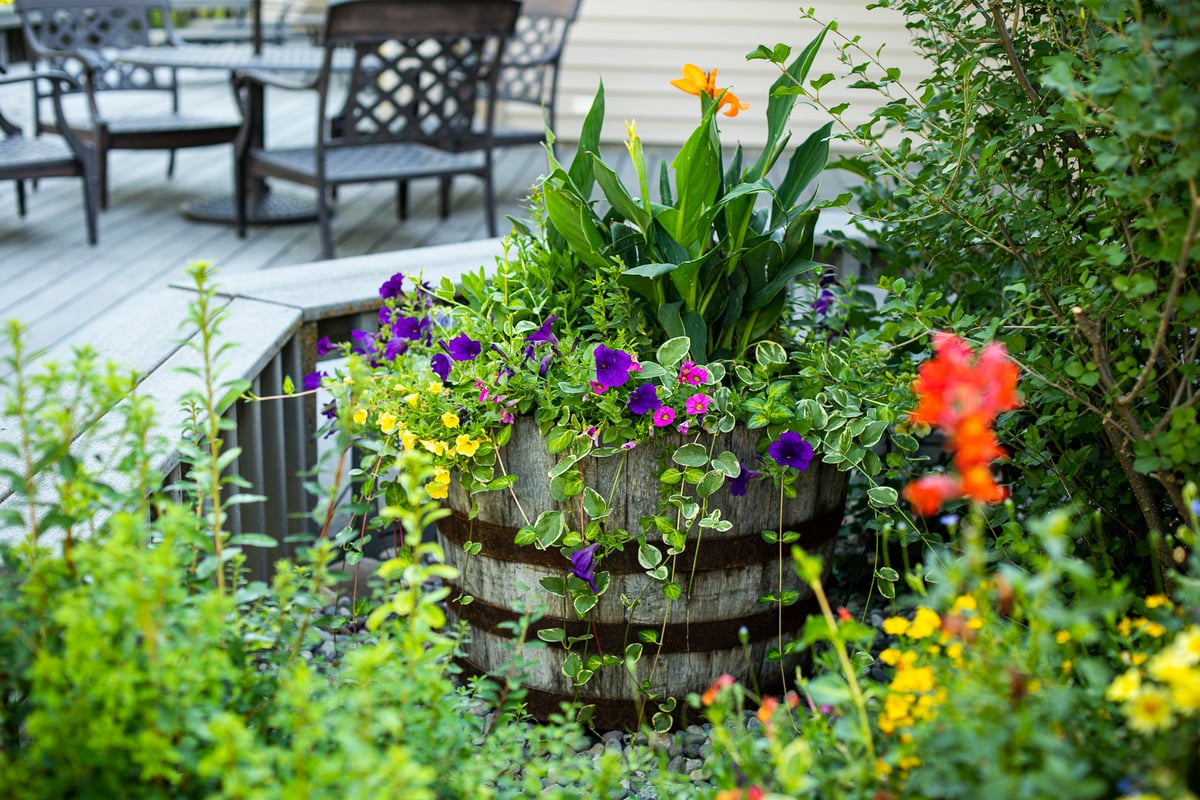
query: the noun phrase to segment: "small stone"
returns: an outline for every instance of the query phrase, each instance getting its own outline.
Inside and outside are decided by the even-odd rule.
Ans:
[[[610,741],[621,741],[625,735],[622,731],[615,730],[613,731],[609,731],[603,734],[601,738],[607,742]]]
[[[680,754],[679,756],[675,756],[670,759],[667,766],[667,771],[672,772],[679,773],[683,772],[684,764],[685,763],[683,758]]]
[[[705,760],[712,756],[714,751],[714,747],[711,741],[707,741],[699,747],[699,758]]]
[[[688,773],[688,778],[694,783],[703,782],[709,780],[710,775],[706,769],[699,769]]]
[[[683,770],[689,774],[703,767],[703,761],[700,759],[687,759],[683,765]]]

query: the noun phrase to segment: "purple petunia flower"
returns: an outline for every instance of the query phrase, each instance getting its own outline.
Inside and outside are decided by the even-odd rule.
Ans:
[[[381,297],[384,299],[399,297],[403,294],[403,288],[404,274],[398,272],[393,275],[382,284],[379,291]]]
[[[550,315],[537,330],[529,334],[525,337],[525,341],[531,344],[544,343],[548,343],[557,346],[559,341],[553,333],[551,329],[551,324],[559,318],[554,315]]]
[[[332,419],[337,417],[337,404],[336,400],[332,400],[320,410],[322,414],[325,418]]]
[[[662,404],[657,395],[656,387],[652,384],[643,384],[633,391],[628,402],[628,406],[633,413],[641,415],[658,410]]]
[[[598,590],[594,578],[595,562],[594,555],[600,543],[593,543],[573,553],[570,557],[572,565],[569,572],[576,577],[586,582],[594,593]]]
[[[325,375],[325,373],[317,371],[305,375],[303,379],[303,387],[304,391],[311,391],[320,387],[322,379]]]
[[[399,316],[392,321],[391,326],[394,337],[412,341],[419,340],[431,324],[427,318],[421,317]]]
[[[384,360],[391,361],[403,354],[409,349],[409,342],[402,338],[393,337],[387,341],[384,351]]]
[[[653,418],[653,425],[657,427],[665,427],[671,424],[675,418],[675,410],[669,406],[663,406],[655,411]]]
[[[813,457],[813,448],[797,433],[790,431],[785,431],[779,438],[768,447],[768,454],[781,466],[791,467],[801,471],[806,470]]]
[[[728,480],[729,489],[730,495],[738,497],[745,496],[749,481],[756,478],[761,477],[761,472],[752,469],[739,459],[740,472],[738,476]]]
[[[451,367],[451,362],[449,357],[443,353],[437,353],[431,357],[431,368],[439,377],[443,382],[449,378]]]
[[[712,401],[712,398],[702,393],[697,393],[688,398],[685,403],[685,409],[688,414],[699,415],[706,413]]]
[[[478,357],[481,352],[482,348],[480,343],[472,339],[465,333],[461,333],[448,342],[441,343],[443,347],[454,361],[469,361]]]
[[[707,370],[702,367],[697,366],[695,362],[690,360],[684,361],[681,366],[678,380],[680,384],[699,385],[708,381],[708,375]]]
[[[539,378],[544,378],[547,376],[551,362],[553,357],[553,353],[549,353],[543,357],[539,363],[538,374]]]
[[[317,357],[322,357],[335,350],[337,346],[333,344],[327,336],[323,336],[316,342],[316,351]]]
[[[352,351],[363,355],[371,354],[375,350],[376,340],[375,335],[365,331],[356,330],[352,330],[351,335],[354,343],[351,348]]]
[[[633,364],[632,356],[624,351],[611,349],[602,344],[598,344],[594,351],[594,355],[596,363],[596,382],[610,388],[620,387],[628,381],[630,370]]]
[[[394,313],[394,309],[383,305],[378,312],[378,323],[381,328],[387,326],[391,323],[392,317]]]

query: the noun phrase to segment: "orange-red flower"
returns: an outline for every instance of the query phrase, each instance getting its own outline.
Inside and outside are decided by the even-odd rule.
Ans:
[[[741,111],[748,109],[749,105],[741,100],[733,93],[727,89],[715,85],[717,72],[716,68],[706,73],[694,64],[685,64],[682,70],[683,77],[672,80],[671,84],[684,92],[698,96],[704,94],[718,101],[718,109],[725,108],[724,116],[735,117]]]
[[[908,416],[911,421],[936,426],[948,434],[956,474],[927,475],[911,483],[904,489],[904,496],[919,515],[935,515],[945,502],[961,497],[984,503],[997,503],[1007,497],[1007,490],[996,484],[988,466],[992,461],[1006,456],[991,427],[998,415],[1020,405],[1017,389],[1018,370],[1001,344],[993,343],[983,346],[977,358],[968,343],[945,331],[934,335],[935,357],[921,365],[913,387],[918,399],[917,408]]]
[[[722,688],[733,685],[736,682],[732,675],[726,673],[719,676],[702,695],[701,701],[704,706],[710,706],[717,698],[718,694]]]

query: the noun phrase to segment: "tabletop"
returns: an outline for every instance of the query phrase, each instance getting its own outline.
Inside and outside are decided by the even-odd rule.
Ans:
[[[142,46],[123,49],[112,54],[112,60],[139,66],[233,70],[256,69],[271,71],[292,71],[315,72],[321,68],[325,51],[323,47],[302,43],[290,43],[282,45],[264,45],[261,53],[256,54],[249,43],[223,43],[219,44],[186,44],[178,46]],[[333,69],[349,69],[352,65],[353,54],[348,51],[335,51]]]

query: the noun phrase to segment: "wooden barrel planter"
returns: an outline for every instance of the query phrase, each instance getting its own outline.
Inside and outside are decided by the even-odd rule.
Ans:
[[[682,701],[688,692],[702,692],[722,672],[747,682],[751,665],[763,685],[778,687],[783,673],[790,676],[799,656],[785,660],[784,671],[766,656],[769,649],[794,637],[810,614],[819,613],[813,593],[797,578],[787,546],[765,543],[762,531],[783,529],[800,533],[798,543],[808,551],[829,558],[843,517],[848,475],[816,459],[798,480],[796,497],[783,499],[771,480],[751,480],[744,497],[732,497],[724,486],[708,499],[733,526],[727,531],[704,530],[697,545],[694,532],[676,566],[685,594],[668,605],[660,586],[638,563],[636,543],[604,559],[597,569],[611,572],[611,584],[593,611],[593,620],[578,620],[567,600],[550,594],[539,585],[545,575],[566,578],[571,563],[558,547],[545,550],[513,543],[517,531],[527,523],[509,491],[477,494],[478,518],[468,519],[470,499],[455,480],[447,502],[453,513],[438,523],[438,536],[450,564],[460,569],[460,588],[474,600],[450,609],[470,627],[462,661],[468,672],[500,673],[510,664],[514,650],[510,631],[502,623],[520,619],[517,609],[549,604],[549,610],[530,630],[565,627],[568,636],[595,633],[586,653],[622,654],[627,643],[637,642],[640,629],[661,631],[666,617],[662,646],[647,643],[634,680],[623,665],[600,670],[582,687],[575,687],[561,669],[568,652],[559,643],[525,650],[529,711],[541,720],[558,711],[565,700],[593,705],[596,725],[608,728],[632,727],[648,720],[657,707],[644,701],[636,686],[649,678],[653,692]],[[685,441],[673,433],[660,444],[642,444],[620,456],[582,461],[585,483],[607,498],[620,465],[619,480],[606,526],[638,532],[640,519],[656,513],[660,487],[654,478],[666,457]],[[521,419],[500,456],[510,473],[521,475],[513,490],[529,521],[546,509],[573,510],[551,499],[546,475],[556,461],[532,421]],[[751,465],[761,432],[739,428],[718,438],[715,451],[729,450]],[[757,602],[762,595],[778,593],[782,574],[783,589],[799,592],[799,601],[785,607]],[[481,553],[467,557],[462,547],[467,540],[482,544]],[[742,627],[749,633],[749,658],[738,638]],[[642,599],[632,610],[621,603],[620,596]],[[694,560],[694,580],[686,591]]]

